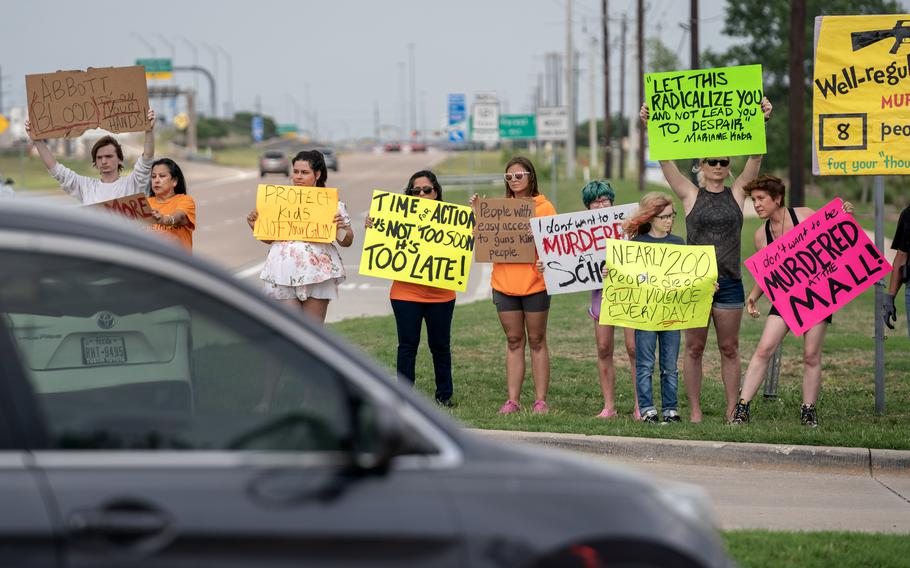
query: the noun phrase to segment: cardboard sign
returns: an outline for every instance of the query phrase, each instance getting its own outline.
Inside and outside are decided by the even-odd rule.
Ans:
[[[475,204],[475,210],[477,225],[475,251],[476,262],[489,263],[531,263],[536,262],[534,239],[530,231],[529,221],[535,210],[534,200],[528,198],[478,198]]]
[[[372,219],[372,227],[366,230],[359,272],[364,275],[422,284],[434,287],[465,292],[471,265],[471,256],[474,249],[474,215],[470,207],[433,200],[374,190],[369,214]]]
[[[763,94],[761,65],[741,66],[677,72],[648,73],[644,75],[646,96],[649,112],[648,128],[649,154],[651,160],[665,160],[719,156],[764,154],[766,150],[765,126],[761,105]]]
[[[254,227],[254,237],[260,240],[290,240],[329,243],[335,240],[337,227],[333,219],[338,210],[338,196],[336,188],[329,188],[264,184],[259,184],[257,189],[256,206],[259,216]]]
[[[140,66],[124,67],[90,68],[86,71],[59,71],[55,73],[26,75],[26,85],[31,138],[36,139],[77,137],[88,129],[101,128],[111,132],[138,132],[150,130],[147,115],[149,108],[148,95],[144,68]]]
[[[621,224],[632,215],[637,207],[636,203],[606,208],[600,208],[552,216],[531,218],[531,225],[538,255],[544,266],[544,277],[549,295],[602,288],[601,270],[606,256],[607,239],[627,239]]]
[[[910,42],[910,13],[867,16],[824,16],[815,18],[815,58],[813,88],[813,172],[817,175],[869,175],[910,173]]]
[[[153,210],[148,203],[147,196],[142,193],[135,194],[89,205],[88,207],[101,208],[111,213],[133,219],[149,225],[154,224],[155,220],[152,214]]]
[[[838,197],[785,234],[746,260],[746,266],[793,333],[798,336],[826,318],[891,271],[891,266],[852,217],[842,211],[842,202]]]
[[[660,331],[703,327],[707,326],[714,295],[714,284],[718,278],[714,246],[661,244],[625,241],[610,239],[607,246],[606,257],[607,275],[604,279],[603,294],[599,323],[652,331]]]

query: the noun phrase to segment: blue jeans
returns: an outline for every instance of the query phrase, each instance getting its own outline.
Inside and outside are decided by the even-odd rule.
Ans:
[[[655,410],[652,393],[652,378],[655,362],[655,354],[659,342],[659,353],[661,396],[661,408],[664,415],[670,410],[677,410],[678,373],[677,362],[679,351],[681,334],[679,330],[665,331],[649,331],[635,330],[636,360],[636,384],[639,407],[642,415],[651,410]]]
[[[910,283],[905,285],[905,309],[907,313],[908,333],[908,337],[910,337]]]
[[[433,359],[436,386],[435,397],[438,401],[451,398],[453,393],[452,370],[452,362],[450,345],[451,329],[455,300],[439,303],[416,302],[392,299],[391,303],[395,317],[398,335],[397,372],[412,384],[415,380],[416,357],[420,340],[423,321],[427,324],[428,343]]]

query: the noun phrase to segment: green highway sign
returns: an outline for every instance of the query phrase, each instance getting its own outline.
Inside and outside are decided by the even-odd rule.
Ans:
[[[173,71],[172,60],[169,58],[147,58],[136,60],[136,64],[145,67],[146,77],[152,79],[167,79],[172,77]]]
[[[536,131],[536,122],[534,114],[522,114],[518,115],[500,115],[499,126],[499,135],[500,139],[535,139],[537,134]]]

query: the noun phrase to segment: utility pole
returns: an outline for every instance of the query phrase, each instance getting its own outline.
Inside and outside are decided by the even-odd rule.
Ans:
[[[607,179],[612,178],[612,140],[610,94],[611,85],[610,80],[609,37],[609,31],[608,0],[602,0],[602,31],[603,53],[604,105],[605,109],[604,122],[605,146],[604,151],[604,174]]]
[[[569,124],[566,140],[566,175],[569,180],[575,179],[575,156],[576,152],[575,143],[576,112],[575,105],[575,62],[572,35],[572,0],[566,0],[566,44],[565,57],[566,103],[568,112]]]
[[[410,118],[410,132],[411,134],[418,130],[417,121],[416,71],[415,68],[415,43],[408,43],[409,52],[410,90],[411,109]]]
[[[378,144],[381,140],[381,131],[380,114],[379,109],[378,102],[374,100],[374,137]]]
[[[597,142],[596,85],[597,42],[596,37],[592,35],[589,56],[589,98],[590,102],[589,123],[589,156],[591,177],[596,177],[598,146]],[[607,143],[609,147],[609,140]]]
[[[791,0],[789,67],[789,105],[790,109],[789,124],[790,153],[789,158],[789,199],[791,208],[804,206],[804,162],[803,158],[804,122],[804,85],[805,81],[804,72],[805,24],[806,9],[805,4],[802,0]]]
[[[625,113],[625,94],[626,62],[626,46],[627,16],[624,11],[621,22],[620,66],[620,88],[619,111],[620,120],[619,131],[619,179],[625,179],[625,163],[626,159],[623,141],[624,122],[626,118]]]
[[[644,10],[644,0],[637,0],[637,29],[638,71],[636,79],[638,84],[638,104],[641,105],[644,101],[644,28],[643,24]],[[638,130],[638,188],[641,193],[645,188],[645,129],[643,125]]]
[[[406,119],[407,113],[406,106],[406,91],[405,62],[398,62],[400,85],[400,130],[399,139],[403,141],[405,140],[406,132]]]
[[[690,68],[693,70],[700,68],[699,49],[698,0],[690,0],[690,22],[689,26],[690,36]],[[695,170],[699,163],[699,158],[694,158],[691,164],[690,179],[698,187],[698,179]]]

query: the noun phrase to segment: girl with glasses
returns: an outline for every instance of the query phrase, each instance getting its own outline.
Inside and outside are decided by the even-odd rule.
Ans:
[[[502,415],[520,411],[520,395],[525,376],[525,344],[529,345],[535,392],[535,401],[532,407],[533,413],[542,414],[548,413],[547,395],[550,377],[550,360],[547,343],[546,333],[550,300],[542,274],[542,265],[538,263],[494,263],[491,283],[494,303],[507,340],[506,366],[508,398],[499,411]],[[539,192],[535,169],[530,160],[524,157],[515,157],[507,163],[504,177],[505,183],[505,198],[533,198],[535,208],[534,217],[556,215],[556,210],[546,197]],[[474,194],[469,201],[473,208],[478,196]]]
[[[721,372],[726,398],[725,421],[729,421],[737,402],[740,385],[741,365],[739,351],[739,333],[745,298],[741,275],[741,234],[743,223],[743,208],[746,197],[744,188],[749,181],[756,178],[762,161],[761,154],[748,157],[742,173],[728,187],[725,180],[731,176],[729,156],[704,158],[693,170],[698,180],[697,186],[680,172],[675,162],[671,160],[659,161],[662,171],[670,187],[682,202],[685,215],[688,244],[715,246],[719,277],[719,291],[715,294],[709,323],[713,320],[721,358]],[[700,400],[702,377],[703,355],[709,327],[686,330],[685,339],[684,375],[687,394],[690,405],[690,422],[702,422]],[[766,122],[770,117],[772,106],[767,98],[762,98],[761,106]],[[640,114],[641,121],[646,124],[649,116],[647,105],[641,105]]]

